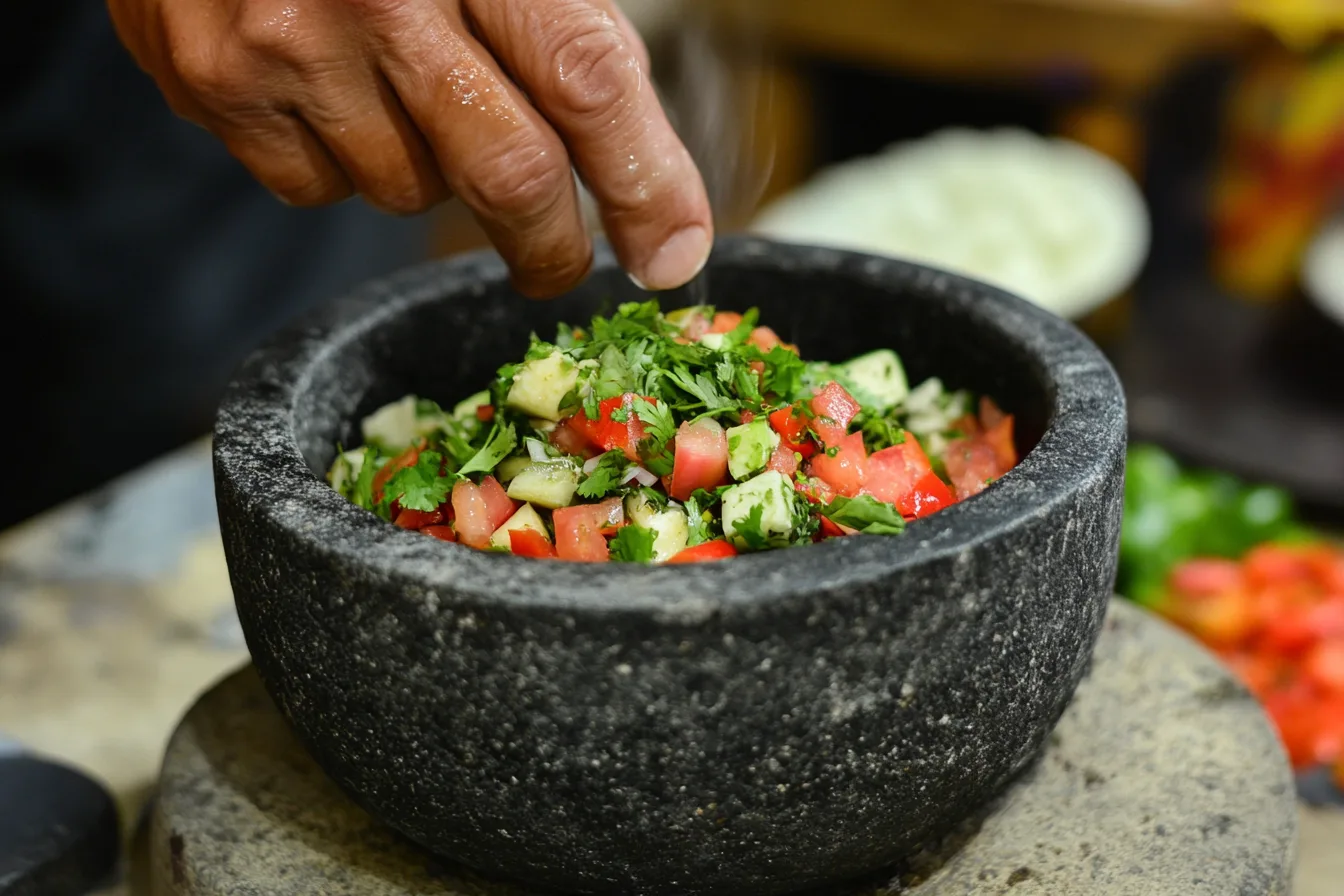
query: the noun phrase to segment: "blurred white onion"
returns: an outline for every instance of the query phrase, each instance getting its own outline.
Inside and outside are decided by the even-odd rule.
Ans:
[[[1019,129],[980,131],[950,128],[916,141],[894,145],[876,156],[853,160],[819,172],[807,183],[761,210],[750,229],[758,234],[789,242],[851,249],[912,260],[988,282],[1015,293],[1063,317],[1077,318],[1120,294],[1134,282],[1146,258],[1151,234],[1147,210],[1138,186],[1120,166],[1099,153],[1069,140],[1041,137]]]

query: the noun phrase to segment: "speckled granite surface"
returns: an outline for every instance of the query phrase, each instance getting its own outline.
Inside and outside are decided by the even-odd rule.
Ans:
[[[233,616],[226,571],[214,519],[208,449],[200,445],[164,460],[94,496],[0,536],[0,738],[0,750],[16,743],[63,758],[89,772],[112,788],[129,823],[138,816],[153,785],[170,731],[200,692],[247,659]],[[1344,812],[1299,809],[1301,835],[1294,893],[1298,896],[1337,896],[1344,873]],[[108,896],[145,896],[141,863],[132,861],[130,880]],[[1077,797],[1121,791],[1112,781],[1088,791],[1085,777]],[[1033,892],[1020,882],[1012,894]],[[1049,846],[1040,865],[1050,868]]]
[[[1215,896],[1288,893],[1293,856],[1296,808],[1292,779],[1273,734],[1250,698],[1210,657],[1164,625],[1119,602],[1113,607],[1096,653],[1094,668],[1056,730],[1043,761],[1017,783],[942,866],[900,884],[845,889],[853,895],[902,892],[915,896],[1014,892],[1064,896]],[[248,666],[208,693],[187,717],[168,748],[150,843],[155,896],[236,896],[256,892],[287,896],[318,892],[332,896],[400,896],[413,893],[447,896],[521,896],[524,892],[439,864],[374,821],[345,798],[306,756]]]

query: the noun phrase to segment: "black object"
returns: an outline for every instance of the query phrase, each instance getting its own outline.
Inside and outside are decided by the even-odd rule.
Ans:
[[[1133,437],[1157,442],[1193,462],[1288,488],[1319,517],[1337,522],[1344,517],[1344,400],[1340,394],[1339,359],[1344,353],[1344,329],[1300,299],[1273,305],[1256,305],[1228,295],[1200,276],[1176,286],[1161,287],[1138,312],[1129,336],[1110,350],[1130,398]]]
[[[95,888],[108,883],[118,867],[120,852],[119,820],[114,800],[100,784],[69,767],[31,756],[0,758],[0,896],[82,896]]]
[[[338,439],[353,445],[358,417],[410,390],[448,402],[479,389],[529,338],[639,294],[604,248],[588,284],[554,303],[530,303],[510,291],[503,263],[486,253],[417,268],[363,288],[273,340],[245,364],[220,409],[214,444],[217,500],[233,588],[249,647],[267,688],[323,769],[369,812],[433,850],[483,872],[565,892],[770,895],[840,881],[892,865],[982,807],[1037,755],[1088,664],[1115,575],[1126,425],[1120,384],[1099,351],[1070,325],[995,289],[907,263],[735,238],[721,242],[709,267],[710,294],[721,307],[760,306],[763,320],[814,358],[843,358],[885,345],[901,351],[914,381],[934,374],[993,395],[1018,416],[1027,457],[988,491],[911,526],[898,538],[860,537],[681,568],[546,562],[480,552],[397,529],[342,499],[320,479]]]

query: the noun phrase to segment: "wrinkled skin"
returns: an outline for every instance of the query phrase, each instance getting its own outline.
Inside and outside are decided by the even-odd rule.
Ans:
[[[140,65],[151,74],[176,113],[211,130],[270,191],[295,206],[325,205],[358,194],[389,213],[417,214],[455,195],[469,206],[513,271],[516,288],[530,296],[551,296],[580,282],[591,263],[592,247],[581,217],[571,165],[598,200],[605,230],[623,264],[640,283],[657,290],[680,286],[698,271],[708,253],[713,227],[703,183],[687,151],[671,129],[647,76],[647,50],[613,0],[108,0],[119,34]]]

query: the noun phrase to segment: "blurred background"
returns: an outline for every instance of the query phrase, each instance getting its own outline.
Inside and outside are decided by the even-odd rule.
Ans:
[[[1320,0],[624,0],[654,55],[656,81],[709,183],[721,232],[744,231],[913,258],[999,284],[1082,325],[1112,357],[1128,391],[1133,435],[1120,591],[1181,624],[1220,653],[1265,700],[1308,784],[1344,776],[1344,569],[1337,536],[1344,525],[1344,2]],[[328,210],[289,210],[270,198],[205,133],[178,121],[116,43],[100,2],[52,4],[3,36],[16,73],[0,87],[0,231],[9,337],[0,364],[12,400],[1,462],[17,475],[0,504],[0,528],[11,526],[207,434],[229,371],[254,344],[299,311],[402,264],[486,246],[485,237],[456,203],[411,221],[384,218],[353,202]]]

